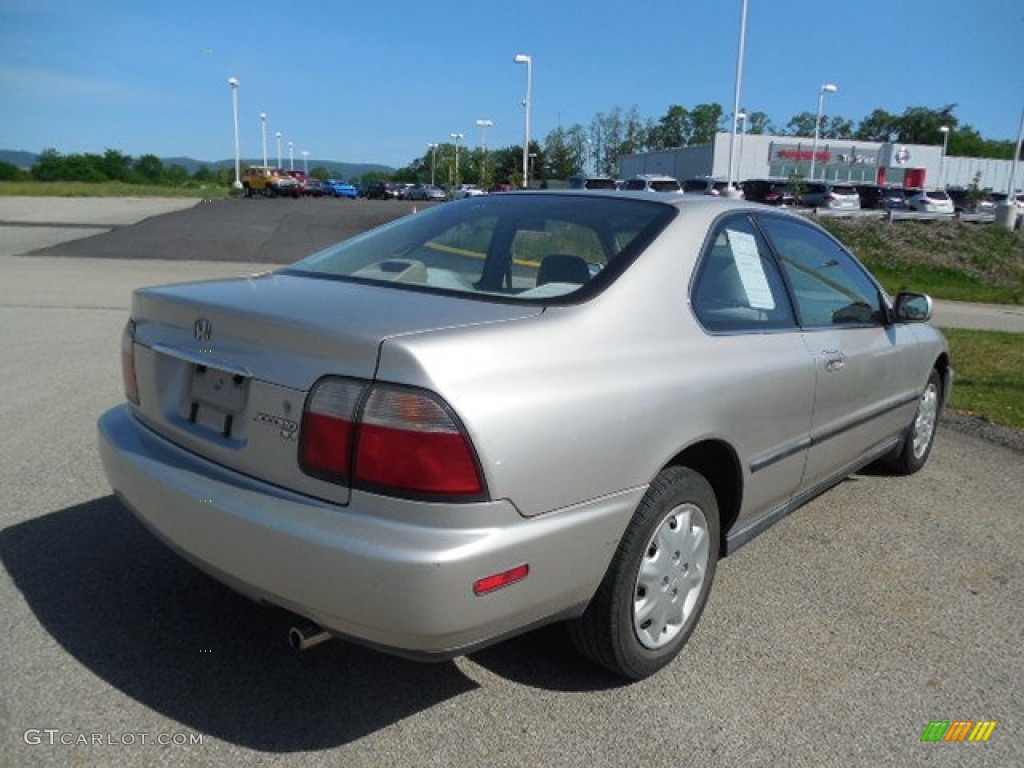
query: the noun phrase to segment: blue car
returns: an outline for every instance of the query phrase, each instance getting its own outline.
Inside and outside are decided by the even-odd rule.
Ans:
[[[324,193],[337,197],[344,197],[354,199],[358,196],[357,188],[350,183],[337,179],[328,179],[323,182]]]

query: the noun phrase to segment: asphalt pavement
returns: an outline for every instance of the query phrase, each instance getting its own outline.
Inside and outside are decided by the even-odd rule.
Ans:
[[[4,607],[0,656],[0,766],[28,766],[507,766],[902,766],[1019,765],[1024,743],[1024,526],[1024,466],[1019,453],[959,432],[941,429],[929,465],[910,479],[860,473],[798,511],[721,564],[704,619],[678,661],[650,680],[626,686],[576,657],[559,627],[547,628],[449,663],[429,665],[397,660],[335,640],[298,655],[285,642],[288,618],[243,599],[191,568],[148,534],[109,492],[96,453],[95,419],[120,400],[119,342],[132,286],[240,274],[267,268],[265,263],[178,259],[4,255],[0,249],[0,424],[0,598]],[[996,721],[986,743],[925,743],[920,738],[931,721]],[[279,201],[255,205],[345,205],[342,201]],[[99,240],[137,228],[118,224]],[[164,245],[142,241],[137,246],[152,253]]]

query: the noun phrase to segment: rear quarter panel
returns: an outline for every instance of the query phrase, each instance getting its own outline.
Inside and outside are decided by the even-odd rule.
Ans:
[[[813,376],[810,359],[796,334],[760,338],[755,345],[708,336],[697,324],[688,305],[688,286],[693,264],[703,242],[707,222],[719,208],[702,216],[677,219],[663,238],[602,294],[586,304],[549,308],[541,315],[496,326],[417,334],[387,340],[382,347],[378,378],[429,387],[445,397],[465,424],[480,455],[492,497],[509,499],[526,515],[535,515],[647,484],[682,448],[703,439],[719,439],[734,447],[745,467],[749,456],[767,452],[809,428],[806,410]],[[766,473],[763,497],[749,496],[745,504],[761,507],[790,492],[801,471],[802,453],[776,467],[783,479],[771,490],[772,476]],[[797,379],[807,382],[800,396],[793,397]],[[784,348],[800,349],[799,360],[783,352]]]

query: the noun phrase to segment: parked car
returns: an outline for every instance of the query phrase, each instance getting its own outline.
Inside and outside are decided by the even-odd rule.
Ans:
[[[893,186],[873,184],[857,184],[856,188],[860,201],[861,208],[868,209],[903,210],[907,208],[906,198],[902,188]]]
[[[768,179],[753,179],[744,181],[741,185],[746,200],[776,206],[791,206],[796,204],[796,199],[793,193],[791,184],[788,180]]]
[[[1008,194],[994,192],[989,195],[994,207],[1007,204]],[[1017,191],[1012,201],[1018,214],[1024,213],[1024,193]]]
[[[365,193],[366,199],[381,199],[386,200],[399,199],[400,192],[399,185],[393,182],[385,181],[373,181],[368,184]]]
[[[907,197],[907,205],[910,210],[921,212],[954,214],[955,210],[953,202],[945,190],[927,190],[918,188],[905,190]]]
[[[488,193],[474,184],[460,184],[453,192],[453,199],[460,199],[468,197],[476,197],[485,195]]]
[[[578,174],[569,178],[568,182],[571,189],[609,190],[618,188],[616,180],[608,176],[596,175],[598,176],[592,176],[584,174]]]
[[[829,182],[805,182],[803,192],[800,198],[801,204],[808,207],[844,210],[857,210],[861,208],[859,196],[856,189],[852,185]]]
[[[643,191],[674,192],[681,191],[681,184],[674,178],[669,176],[652,174],[640,174],[629,179],[623,184],[622,189],[628,191]]]
[[[327,178],[322,182],[324,195],[354,199],[358,196],[357,187],[343,180],[331,178]]]
[[[955,213],[995,213],[995,204],[989,194],[981,190],[974,191],[968,188],[958,187],[950,187],[945,190],[953,204]]]
[[[284,172],[295,179],[298,183],[301,196],[306,196],[321,197],[324,193],[323,186],[319,179],[311,176],[301,169],[291,169]]]
[[[299,183],[282,169],[265,166],[251,166],[245,169],[241,179],[245,197],[260,195],[270,197],[285,196],[296,198],[300,197],[301,191]]]
[[[411,200],[434,201],[444,201],[446,197],[445,191],[436,185],[426,184],[415,184],[406,194],[406,199]]]
[[[627,679],[648,677],[678,655],[706,606],[718,561],[804,503],[871,462],[899,475],[916,472],[927,462],[952,375],[946,341],[930,324],[931,300],[920,293],[887,294],[851,253],[825,230],[793,213],[737,200],[547,191],[489,196],[435,206],[263,275],[135,290],[121,345],[126,402],[103,414],[98,425],[102,464],[117,497],[156,535],[200,568],[246,595],[303,616],[290,636],[299,647],[332,634],[416,658],[449,658],[545,623],[566,620],[583,654]]]
[[[683,181],[681,185],[684,194],[693,195],[698,195],[719,196],[723,195],[728,187],[727,180],[710,177],[695,177]]]

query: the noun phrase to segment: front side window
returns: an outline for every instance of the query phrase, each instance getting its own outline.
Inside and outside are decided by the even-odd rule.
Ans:
[[[805,222],[772,217],[761,217],[760,223],[777,255],[791,290],[801,325],[807,328],[858,325],[881,325],[884,321],[879,289],[857,262],[835,240]]]
[[[727,218],[716,225],[705,246],[691,293],[693,308],[700,322],[707,330],[717,332],[758,332],[794,328],[796,324],[781,275],[762,237],[745,214]]]

